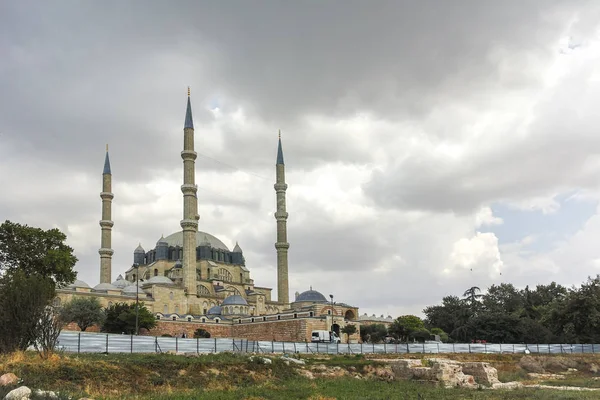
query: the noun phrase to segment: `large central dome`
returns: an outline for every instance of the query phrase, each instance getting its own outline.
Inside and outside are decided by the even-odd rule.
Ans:
[[[229,251],[228,247],[220,240],[211,234],[200,231],[196,232],[196,246],[200,246],[202,244],[207,241],[209,242],[211,247],[218,249]],[[159,239],[159,242],[166,242],[170,246],[178,246],[183,247],[183,231],[179,231],[168,236],[164,238]]]

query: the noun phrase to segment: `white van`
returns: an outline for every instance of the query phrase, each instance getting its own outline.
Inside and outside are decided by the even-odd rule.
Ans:
[[[311,342],[332,343],[340,343],[341,341],[340,337],[334,332],[325,330],[314,330],[311,334]]]

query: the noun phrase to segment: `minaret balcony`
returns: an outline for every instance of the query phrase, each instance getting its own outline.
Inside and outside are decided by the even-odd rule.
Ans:
[[[198,220],[194,219],[185,219],[181,220],[180,225],[184,231],[193,230],[197,231],[198,225]]]
[[[181,190],[184,195],[196,195],[197,191],[197,185],[193,184],[184,184],[181,186]]]
[[[102,228],[112,228],[114,226],[114,222],[110,220],[100,220],[99,223]]]
[[[101,192],[100,195],[101,199],[104,200],[112,200],[114,198],[114,194],[110,192]]]
[[[287,219],[289,214],[285,211],[278,211],[274,213],[274,215],[277,220],[284,219],[284,220]]]
[[[114,250],[109,248],[100,248],[98,251],[101,257],[109,257],[113,255],[114,254]]]
[[[181,156],[184,161],[190,160],[193,161],[197,158],[197,153],[193,150],[184,150],[181,152]]]
[[[275,247],[277,250],[284,249],[289,249],[290,245],[289,243],[283,242],[277,242],[275,243]]]
[[[279,192],[279,191],[283,191],[287,190],[288,186],[286,183],[277,183],[275,184],[274,185],[274,189]]]

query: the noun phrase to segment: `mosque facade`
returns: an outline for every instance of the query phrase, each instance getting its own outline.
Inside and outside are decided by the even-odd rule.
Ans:
[[[277,340],[310,340],[310,331],[314,329],[338,330],[346,324],[355,324],[359,329],[358,308],[350,305],[329,300],[321,293],[312,289],[295,295],[294,301],[289,301],[287,224],[285,166],[280,135],[277,148],[275,189],[277,206],[275,214],[277,239],[275,245],[277,264],[277,299],[272,299],[272,289],[256,285],[246,264],[242,249],[237,242],[232,250],[215,236],[198,230],[199,223],[197,189],[195,182],[195,162],[197,155],[194,149],[194,127],[189,89],[183,133],[184,145],[181,154],[183,162],[183,214],[180,222],[181,230],[159,238],[153,248],[145,250],[140,243],[133,253],[133,264],[122,274],[112,281],[112,230],[114,223],[112,219],[112,174],[107,147],[102,177],[102,206],[100,260],[100,283],[93,287],[79,280],[57,292],[56,304],[66,303],[74,297],[92,296],[98,298],[102,306],[107,307],[118,302],[133,303],[139,300],[157,317],[158,327],[148,334],[170,333],[182,330],[189,334],[199,327],[206,329],[215,337],[224,336],[244,337],[250,339],[271,340],[273,336],[282,336]],[[347,339],[358,340],[358,333]]]

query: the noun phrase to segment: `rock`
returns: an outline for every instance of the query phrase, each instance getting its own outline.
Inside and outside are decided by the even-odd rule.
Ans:
[[[315,378],[312,372],[304,369],[298,369],[297,372],[299,375],[311,380],[315,379]]]
[[[545,371],[541,363],[537,359],[532,356],[526,355],[527,356],[523,356],[519,362],[519,366],[528,372],[539,373],[544,373]]]
[[[21,386],[21,387],[15,389],[11,391],[5,396],[4,400],[28,400],[30,397],[32,392],[29,388],[25,386]]]
[[[579,371],[575,368],[569,368],[568,367],[567,372],[571,373],[575,372],[577,372]]]
[[[313,372],[314,371],[318,371],[320,372],[328,370],[326,366],[322,364],[319,364],[312,367]]]
[[[45,391],[38,389],[37,388],[34,392],[34,393],[37,397],[41,397],[45,399],[57,400],[58,398],[57,394],[55,392],[51,391]]]
[[[501,382],[493,384],[492,387],[494,389],[508,390],[519,389],[523,387],[523,383],[514,381],[512,382]]]
[[[296,364],[301,365],[305,365],[305,362],[306,361],[293,358],[287,357],[281,357],[282,361],[283,360],[289,365],[290,362]]]
[[[19,379],[18,378],[15,374],[11,373],[7,373],[0,376],[0,386],[8,386],[15,385],[17,384]]]
[[[462,370],[464,374],[472,375],[477,383],[487,385],[492,385],[500,382],[498,376],[497,369],[493,367],[487,363],[481,362],[463,362],[462,365]]]
[[[180,376],[184,376],[187,375],[187,371],[184,369],[182,369],[178,371],[178,375]]]
[[[272,364],[272,360],[268,358],[264,357],[258,357],[252,356],[248,359],[251,361],[253,361],[258,360],[264,364]]]
[[[594,373],[598,373],[600,370],[600,369],[597,364],[593,363],[591,365],[590,363],[589,370],[590,372],[596,374]]]
[[[447,387],[477,387],[474,377],[463,373],[462,364],[456,361],[452,360],[436,358],[426,360],[431,367],[426,367],[422,366],[421,360],[417,360],[405,359],[392,363],[391,366],[395,379],[409,379],[438,382]]]
[[[528,377],[529,377],[536,380],[561,380],[566,378],[566,376],[565,375],[555,374],[546,373],[542,374],[536,373],[527,373]]]
[[[393,371],[389,368],[381,368],[376,370],[375,374],[379,379],[387,381],[391,381],[394,380],[394,375]]]

